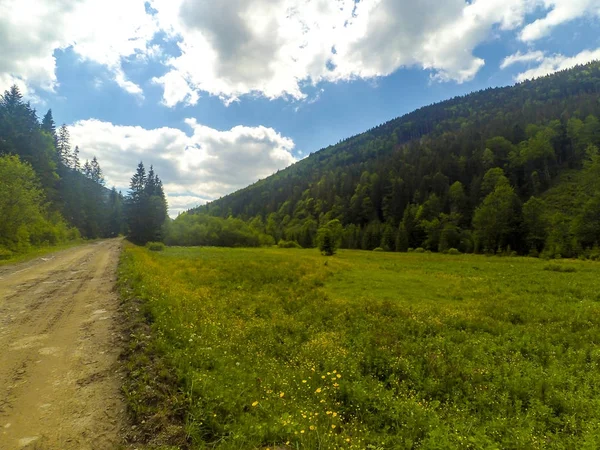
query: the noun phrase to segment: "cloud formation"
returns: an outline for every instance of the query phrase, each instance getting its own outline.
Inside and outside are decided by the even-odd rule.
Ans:
[[[0,59],[0,90],[16,80],[34,89],[53,90],[57,84],[54,51],[70,48],[83,60],[100,64],[108,70],[117,84],[133,95],[143,97],[143,88],[127,78],[122,63],[129,58],[158,59],[164,66],[165,72],[151,81],[163,87],[163,103],[168,106],[195,104],[203,93],[219,96],[226,104],[246,95],[260,95],[271,99],[282,97],[299,100],[304,98],[303,85],[385,76],[403,67],[418,67],[430,71],[435,80],[464,82],[472,79],[486,62],[476,55],[476,48],[499,31],[513,33],[514,37],[529,44],[548,36],[555,27],[582,17],[600,18],[600,0],[447,0],[443,2],[432,0],[361,0],[152,0],[60,0],[41,2],[33,0],[3,0],[0,4],[0,41],[4,44]],[[154,41],[158,32],[177,43],[179,54],[167,54]]]
[[[542,77],[555,72],[568,69],[578,65],[582,65],[596,60],[600,60],[600,48],[593,50],[585,50],[574,56],[570,57],[560,54],[547,55],[543,52],[539,51],[534,51],[523,54],[519,52],[504,59],[500,67],[504,69],[512,65],[520,63],[529,63],[533,62],[537,65],[522,72],[515,76],[515,80],[520,82],[531,79]]]
[[[152,164],[163,181],[168,199],[171,215],[235,191],[290,165],[296,161],[292,154],[294,143],[271,128],[238,126],[222,132],[200,124],[194,119],[185,119],[191,130],[191,136],[176,128],[145,129],[137,126],[120,126],[97,120],[79,121],[69,127],[72,144],[80,146],[80,157],[84,160],[97,156],[109,186],[115,185],[118,189],[126,190],[137,165],[142,160],[147,168]]]
[[[142,89],[126,77],[121,64],[124,59],[140,54],[152,54],[153,49],[149,44],[158,29],[155,19],[147,13],[144,0],[57,0],[40,2],[35,0],[1,0],[0,5],[0,40],[2,47],[0,54],[0,89],[6,89],[10,83],[19,82],[35,88],[52,91],[57,87],[55,51],[70,48],[84,61],[90,61],[104,66],[112,75],[115,82],[130,94],[142,96]]]

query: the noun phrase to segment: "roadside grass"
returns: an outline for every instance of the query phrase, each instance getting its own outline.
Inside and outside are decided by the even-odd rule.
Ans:
[[[96,240],[86,240],[80,239],[78,240],[70,241],[68,242],[51,246],[37,247],[33,248],[25,253],[17,253],[6,259],[0,259],[0,267],[17,263],[27,261],[63,250],[78,246],[87,243],[93,242]]]
[[[134,320],[126,363],[129,374],[124,388],[127,400],[139,428],[138,438],[150,443],[202,449],[302,448],[309,449],[358,448],[363,449],[600,448],[600,264],[583,261],[562,261],[560,271],[546,269],[547,262],[535,259],[432,254],[341,251],[335,257],[322,257],[316,250],[274,249],[167,248],[164,252],[153,252],[127,244],[122,255],[119,272],[121,294]]]

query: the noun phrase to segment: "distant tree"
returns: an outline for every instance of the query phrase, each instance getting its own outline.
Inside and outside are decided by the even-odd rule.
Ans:
[[[473,226],[478,244],[480,250],[494,252],[500,248],[503,248],[511,243],[511,236],[518,231],[517,228],[520,220],[518,208],[518,198],[513,189],[505,178],[501,178],[492,193],[487,196],[476,210],[473,219]]]
[[[80,151],[78,146],[76,146],[74,150],[72,155],[72,159],[71,168],[74,170],[79,171],[81,170],[81,166],[79,156]]]
[[[71,162],[72,156],[71,152],[70,135],[67,127],[64,123],[59,130],[57,142],[57,150],[60,162],[66,167],[71,167]]]
[[[488,170],[484,175],[483,180],[481,184],[480,195],[481,198],[484,198],[494,191],[499,183],[508,183],[508,179],[506,177],[502,168],[497,167]]]
[[[53,110],[49,109],[46,114],[43,118],[41,128],[52,137],[55,148],[58,148],[58,137],[56,131],[56,126],[52,115],[52,111]]]
[[[335,220],[330,221],[325,225],[319,228],[317,234],[317,239],[319,248],[322,253],[329,256],[335,254],[340,244],[342,235],[342,226],[339,220],[335,219]]]
[[[152,166],[147,176],[143,162],[140,162],[135,173],[131,179],[129,195],[126,200],[126,216],[129,229],[129,237],[133,242],[141,244],[151,241],[159,241],[163,239],[162,232],[164,224],[167,218],[167,204],[161,181],[155,173]]]
[[[103,185],[105,184],[103,173],[99,163],[96,157],[97,156],[94,156],[90,164],[90,179],[96,183]]]
[[[461,182],[457,181],[450,186],[449,196],[451,211],[453,213],[464,215],[466,213],[467,201],[468,200],[463,186]]]
[[[115,188],[113,187],[110,192],[109,197],[109,215],[107,225],[107,236],[114,237],[124,232],[123,225],[124,221],[123,212],[123,198],[120,192],[117,192]]]
[[[523,223],[525,230],[525,239],[529,247],[529,251],[537,253],[541,252],[548,235],[548,230],[549,224],[546,216],[547,214],[547,205],[543,200],[536,197],[531,197],[523,206],[522,210],[523,216]]]
[[[87,159],[83,166],[82,171],[83,174],[86,178],[91,179],[92,179],[92,167],[88,160]]]

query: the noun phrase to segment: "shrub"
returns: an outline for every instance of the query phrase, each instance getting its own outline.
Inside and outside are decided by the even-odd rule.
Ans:
[[[5,260],[9,259],[13,256],[13,252],[5,248],[1,247],[0,248],[0,260]]]
[[[330,256],[335,254],[336,248],[335,239],[330,229],[323,227],[319,228],[317,237],[319,248],[324,255]]]
[[[425,249],[421,247],[419,247],[414,250],[415,253],[425,253]]]
[[[146,244],[146,248],[151,251],[163,251],[165,250],[165,246],[164,243],[160,242],[149,242]]]
[[[452,255],[460,255],[461,253],[460,251],[455,248],[450,248],[447,252],[447,254]]]
[[[384,251],[383,248],[379,247],[377,247],[372,250],[375,252],[382,252]]]
[[[296,241],[292,241],[280,240],[278,244],[278,247],[281,248],[302,248]]]
[[[543,270],[548,271],[560,272],[565,273],[569,273],[576,272],[576,268],[571,266],[564,266],[556,264],[551,263],[544,266]]]

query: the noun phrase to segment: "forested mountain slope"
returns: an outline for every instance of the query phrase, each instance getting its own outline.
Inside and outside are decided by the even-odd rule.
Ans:
[[[126,199],[114,189],[106,189],[101,167],[96,157],[82,164],[79,159],[79,148],[71,146],[68,128],[64,125],[57,130],[50,110],[39,120],[36,112],[29,103],[24,101],[18,87],[14,86],[0,97],[0,259],[9,258],[16,253],[23,253],[32,247],[52,245],[81,237],[88,238],[108,237],[126,233],[136,244],[162,238],[162,226],[166,219],[167,205],[161,181],[151,166],[147,174],[141,162],[132,180],[130,195]]]
[[[600,239],[599,194],[595,179],[600,178],[598,150],[600,143],[600,63],[596,62],[510,87],[489,89],[422,108],[313,154],[290,167],[239,191],[189,212],[244,219],[256,232],[269,234],[275,239],[295,240],[305,247],[314,246],[318,228],[337,218],[344,227],[342,245],[351,248],[399,250],[422,247],[435,251],[457,248],[463,251],[505,251],[507,247],[525,254],[546,251],[553,255],[574,256],[594,247]],[[562,201],[550,198],[564,195],[563,183],[571,183],[578,207],[568,212],[556,207]],[[187,232],[183,221],[194,222],[186,213],[179,230],[182,236]]]

